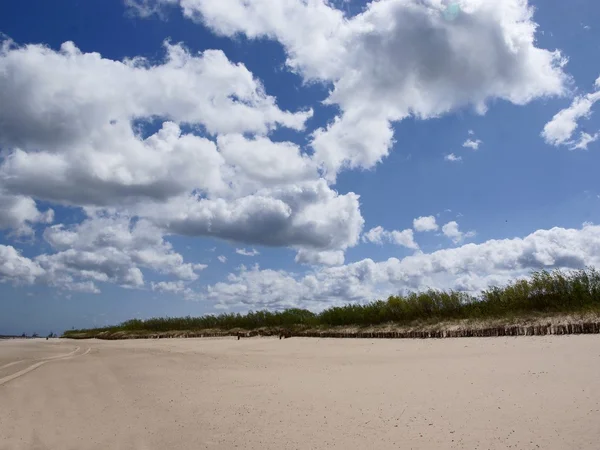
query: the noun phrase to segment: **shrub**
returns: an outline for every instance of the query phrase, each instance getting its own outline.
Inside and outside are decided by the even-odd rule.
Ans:
[[[227,330],[235,328],[252,329],[267,327],[340,326],[367,326],[391,322],[404,324],[419,320],[432,321],[446,319],[489,318],[536,312],[570,312],[600,308],[600,274],[594,267],[565,273],[558,270],[552,272],[542,271],[532,273],[530,278],[516,280],[502,287],[492,287],[475,296],[463,292],[431,290],[405,295],[390,296],[386,301],[380,300],[365,304],[352,304],[328,308],[318,314],[307,310],[294,308],[281,311],[250,311],[246,314],[228,313],[198,317],[135,319],[124,322],[117,326],[91,330],[70,330],[64,335],[106,331],[147,331],[152,332],[184,330],[218,329]]]

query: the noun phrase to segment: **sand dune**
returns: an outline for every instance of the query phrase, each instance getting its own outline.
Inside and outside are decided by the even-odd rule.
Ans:
[[[545,337],[426,340],[350,340],[253,338],[238,341],[233,338],[117,341],[17,340],[0,342],[0,449],[262,449],[507,449],[599,449],[600,434],[600,336]]]

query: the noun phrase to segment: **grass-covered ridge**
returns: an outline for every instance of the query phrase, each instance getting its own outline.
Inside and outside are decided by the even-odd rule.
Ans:
[[[351,304],[340,307],[331,307],[317,314],[303,309],[288,309],[284,311],[251,311],[246,314],[225,314],[196,317],[138,319],[130,320],[116,326],[94,329],[70,330],[64,333],[64,337],[91,337],[116,333],[122,336],[128,333],[139,335],[175,331],[219,330],[226,331],[238,329],[247,330],[283,328],[291,329],[328,328],[347,326],[364,327],[392,324],[402,326],[418,323],[430,325],[440,323],[464,320],[477,320],[496,324],[516,317],[560,315],[578,313],[600,313],[600,272],[593,268],[567,272],[557,271],[541,271],[532,273],[530,278],[514,281],[503,287],[496,287],[486,290],[475,296],[460,292],[431,290],[402,296],[391,296],[385,301],[376,301],[366,304]]]

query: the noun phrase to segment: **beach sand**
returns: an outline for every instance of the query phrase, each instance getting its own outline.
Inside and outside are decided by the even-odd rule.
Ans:
[[[583,335],[506,338],[474,338],[431,340],[361,340],[249,338],[179,339],[115,341],[29,340],[0,340],[0,449],[74,449],[350,449],[600,449],[600,337]]]

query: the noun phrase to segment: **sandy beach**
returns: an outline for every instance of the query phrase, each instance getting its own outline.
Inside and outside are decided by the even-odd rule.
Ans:
[[[0,449],[7,449],[263,449],[567,449],[597,449],[600,441],[600,336],[547,336],[541,337],[422,340],[353,340],[250,338],[138,340],[134,341],[9,340],[0,342]]]

